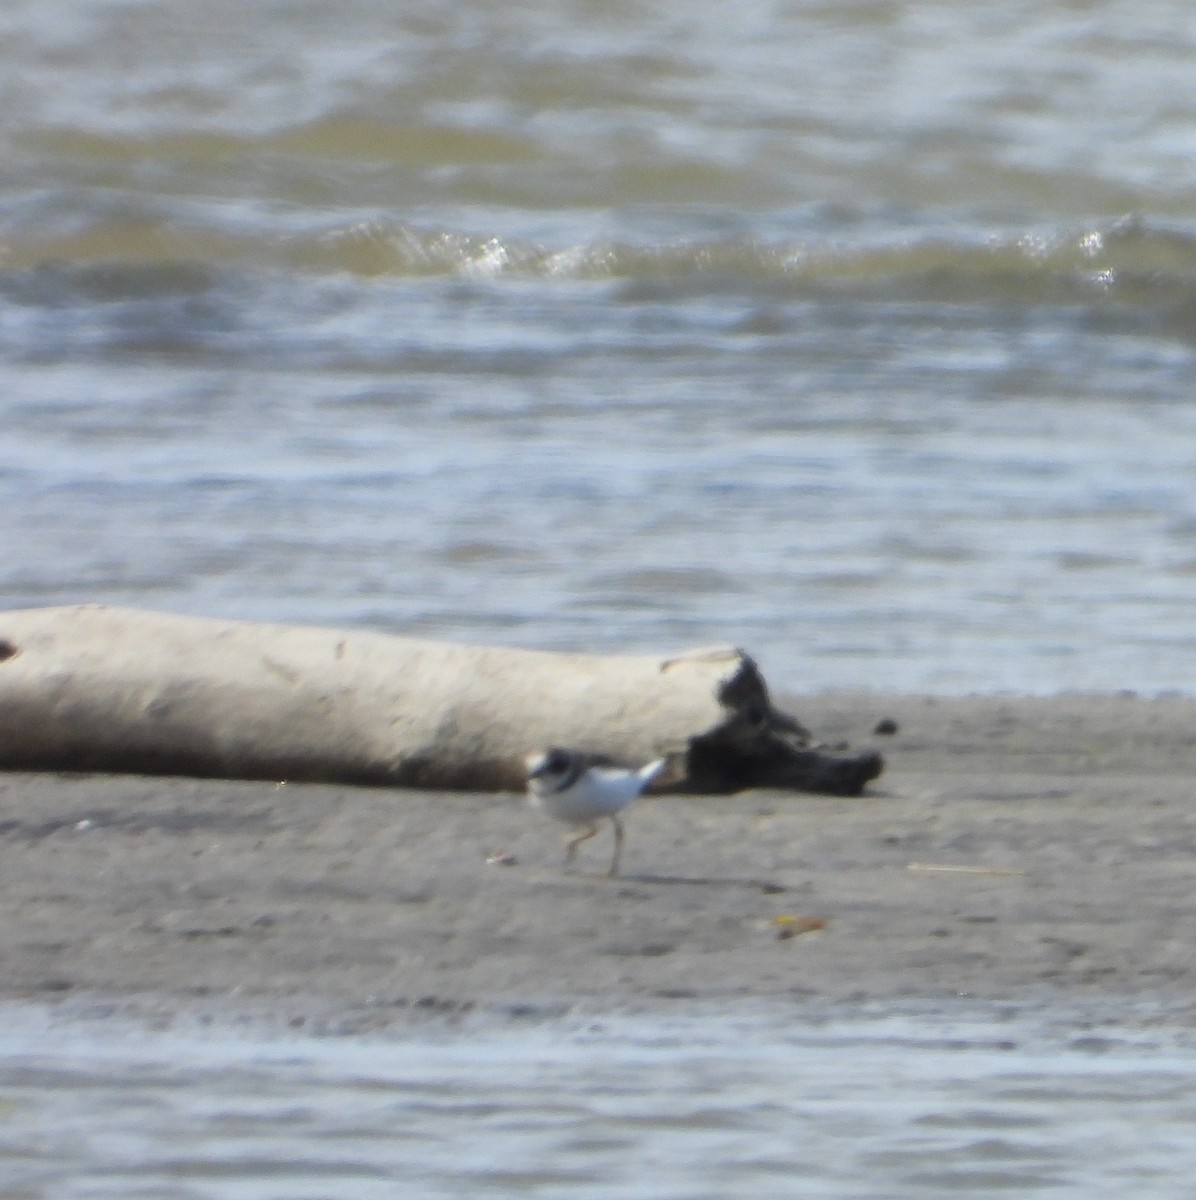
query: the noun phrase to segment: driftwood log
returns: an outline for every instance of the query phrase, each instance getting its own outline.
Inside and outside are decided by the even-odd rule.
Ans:
[[[96,605],[0,612],[0,769],[103,771],[350,783],[472,790],[520,790],[526,753],[552,745],[575,747],[637,764],[667,753],[677,765],[674,791],[727,792],[754,786],[774,786],[855,796],[883,769],[879,753],[837,756],[814,747],[804,727],[772,705],[763,677],[750,657],[733,647],[695,651],[672,657],[582,655],[460,645],[367,632],[207,619]]]

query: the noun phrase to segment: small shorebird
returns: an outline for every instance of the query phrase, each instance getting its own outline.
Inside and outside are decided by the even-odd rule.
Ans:
[[[566,824],[585,827],[582,833],[567,843],[566,862],[572,861],[580,844],[598,833],[598,821],[608,817],[614,826],[614,852],[608,875],[614,878],[618,873],[625,832],[618,814],[662,773],[669,762],[664,758],[658,759],[637,770],[622,767],[603,757],[560,748],[553,748],[527,758],[528,794],[532,804]]]

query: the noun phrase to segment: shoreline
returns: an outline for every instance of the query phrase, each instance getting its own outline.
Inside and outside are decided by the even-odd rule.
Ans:
[[[949,698],[841,692],[780,701],[823,740],[882,749],[888,769],[858,800],[763,790],[729,797],[648,797],[629,810],[623,877],[605,880],[609,830],[583,847],[574,870],[562,869],[562,829],[527,808],[521,797],[173,778],[12,773],[0,775],[0,948],[5,964],[0,1000],[118,1013],[272,1012],[294,1026],[341,1021],[368,1029],[410,1019],[484,1013],[552,1016],[572,1011],[779,1001],[821,1010],[903,1005],[1033,1003],[1049,998],[1074,1005],[1154,1004],[1190,1023],[1196,1014],[1196,962],[1192,958],[1196,849],[1191,786],[1196,760],[1196,699],[1131,695]],[[886,718],[898,732],[872,736]]]

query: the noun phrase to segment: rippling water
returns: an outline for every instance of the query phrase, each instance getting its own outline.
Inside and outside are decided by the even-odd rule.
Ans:
[[[363,625],[450,638],[604,650],[738,640],[787,688],[864,685],[932,691],[1191,688],[1196,346],[1196,27],[1178,2],[972,6],[953,0],[653,4],[307,3],[158,0],[11,0],[0,13],[0,504],[0,603],[10,607],[95,599],[230,616]]]
[[[1196,1060],[1191,1034],[1164,1027],[1108,1025],[1064,1031],[1033,1014],[1004,1013],[810,1019],[799,1014],[613,1018],[584,1023],[430,1030],[394,1038],[238,1037],[227,1032],[147,1034],[108,1023],[35,1032],[12,1028],[0,1038],[0,1162],[12,1195],[84,1198],[144,1196],[220,1200],[287,1196],[288,1200],[405,1196],[742,1197],[1082,1196],[1088,1200],[1189,1198],[1196,1161],[1192,1083]]]
[[[862,686],[931,691],[1191,688],[1196,557],[1196,25],[1180,0],[986,5],[878,0],[614,3],[345,0],[5,0],[0,23],[0,607],[106,600],[217,615],[358,625],[464,639],[607,651],[740,641],[783,687]],[[372,1043],[79,1038],[51,1030],[0,1038],[0,1158],[25,1196],[383,1197],[415,1177],[422,1194],[948,1196],[964,1193],[1189,1196],[1192,1048],[1130,1035],[1078,1042],[965,1026],[895,1024],[815,1029],[629,1026]]]

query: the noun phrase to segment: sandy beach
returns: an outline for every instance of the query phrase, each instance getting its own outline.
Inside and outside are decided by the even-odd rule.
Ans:
[[[151,1002],[165,1010],[227,1005],[265,1008],[297,1024],[330,1012],[382,1023],[408,1014],[778,997],[831,1004],[973,997],[977,1000],[1150,998],[1179,1014],[1195,1013],[1196,818],[1192,811],[1196,700],[1096,697],[939,699],[842,693],[786,699],[785,705],[828,742],[882,748],[888,770],[859,800],[759,791],[734,796],[645,798],[630,811],[623,877],[608,881],[609,830],[585,845],[574,867],[562,866],[563,830],[528,808],[521,797],[125,776],[10,774],[0,777],[0,997],[10,1000]],[[895,734],[874,733],[881,721],[896,723]]]

